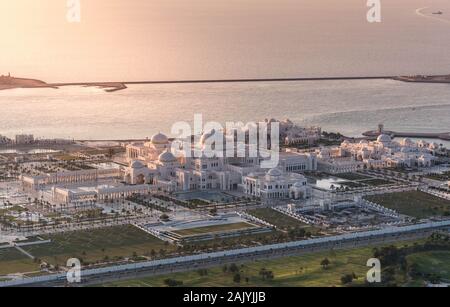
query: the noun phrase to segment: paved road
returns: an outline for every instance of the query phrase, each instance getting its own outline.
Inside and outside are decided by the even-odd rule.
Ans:
[[[234,262],[246,262],[258,259],[276,258],[333,249],[353,248],[391,242],[410,240],[426,237],[434,232],[442,230],[448,231],[450,227],[450,221],[400,227],[381,230],[340,235],[332,237],[325,237],[314,239],[233,250],[167,259],[157,260],[133,264],[113,266],[105,268],[86,270],[82,272],[82,284],[73,284],[79,286],[102,283],[126,279],[131,279],[174,272],[189,271],[200,268],[204,268]],[[0,283],[0,286],[66,286],[66,274],[57,274],[57,275],[33,278],[9,283]]]

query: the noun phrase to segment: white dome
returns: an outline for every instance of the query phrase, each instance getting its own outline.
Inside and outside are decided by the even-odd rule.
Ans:
[[[377,141],[377,142],[382,143],[390,143],[392,140],[390,136],[385,134],[382,134],[378,136]]]
[[[142,168],[145,166],[142,163],[142,162],[135,160],[137,161],[133,161],[131,164],[131,168],[137,169]]]
[[[152,136],[151,141],[154,144],[167,144],[168,142],[168,137],[165,135],[161,133],[159,133]]]
[[[409,145],[413,144],[412,140],[408,138],[404,138],[402,143],[405,145]]]
[[[429,147],[431,149],[438,149],[439,147],[440,146],[436,143],[434,142],[430,144]]]
[[[158,160],[161,162],[165,163],[176,162],[177,160],[175,156],[169,151],[166,151],[159,155]]]
[[[275,168],[274,168],[270,170],[269,170],[267,174],[270,176],[274,177],[278,177],[282,175],[282,173],[279,169]]]
[[[299,182],[297,182],[292,186],[295,188],[302,188],[303,187],[303,183]]]

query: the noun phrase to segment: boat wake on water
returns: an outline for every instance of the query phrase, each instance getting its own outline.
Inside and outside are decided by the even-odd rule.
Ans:
[[[440,22],[445,23],[450,25],[450,20],[445,18],[437,17],[438,16],[442,16],[443,13],[440,11],[439,10],[439,14],[433,15],[428,15],[425,13],[423,12],[427,9],[429,9],[429,7],[422,7],[415,10],[416,15],[426,18],[432,19]]]

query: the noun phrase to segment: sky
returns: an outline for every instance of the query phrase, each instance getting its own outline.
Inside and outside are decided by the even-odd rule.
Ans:
[[[10,72],[17,76],[35,78],[50,82],[159,80],[175,79],[284,77],[378,75],[425,73],[449,73],[450,24],[419,16],[414,11],[425,6],[450,12],[449,0],[382,0],[382,23],[372,25],[366,21],[366,0],[108,0],[81,0],[81,23],[67,22],[67,0],[1,0],[0,7],[0,74]]]

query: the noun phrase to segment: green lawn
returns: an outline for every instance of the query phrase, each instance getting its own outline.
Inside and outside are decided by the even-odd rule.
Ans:
[[[14,248],[5,248],[0,250],[0,275],[4,275],[16,273],[21,273],[37,271],[40,269],[39,264],[35,262]]]
[[[248,213],[269,223],[281,229],[285,229],[299,227],[310,227],[310,226],[300,221],[289,216],[274,210],[270,208],[261,208],[259,209],[249,210]]]
[[[48,236],[43,236],[44,239],[51,239],[53,243],[25,247],[23,248],[36,257],[52,264],[65,265],[68,258],[77,258],[81,259],[86,263],[91,263],[102,260],[106,257],[110,259],[132,257],[135,252],[138,256],[149,255],[153,249],[157,253],[162,249],[169,251],[173,251],[175,247],[130,225],[126,226],[120,226],[84,231],[78,231],[52,235]]]
[[[241,223],[236,223],[216,225],[201,227],[194,228],[184,229],[173,231],[172,232],[179,235],[184,236],[191,236],[211,233],[238,230],[243,230],[253,228],[257,227],[256,226],[252,224],[244,222],[239,222]]]
[[[418,267],[418,271],[422,274],[427,275],[429,274],[436,275],[444,279],[450,280],[450,251],[432,251],[428,252],[417,253],[407,256],[408,264],[415,263]]]
[[[102,286],[115,287],[156,287],[165,286],[164,280],[169,278],[184,282],[182,286],[195,287],[217,287],[240,286],[272,286],[277,287],[281,286],[296,287],[316,287],[323,286],[327,287],[338,286],[342,286],[341,281],[341,277],[346,274],[355,274],[357,279],[353,281],[353,285],[364,285],[366,274],[369,269],[366,265],[368,259],[373,257],[373,250],[374,246],[361,248],[306,254],[301,256],[297,256],[268,260],[255,261],[239,265],[241,278],[241,282],[236,284],[233,280],[233,273],[228,272],[224,273],[221,266],[209,269],[206,276],[202,276],[199,272],[195,271],[150,277],[136,280],[120,281],[109,283]],[[274,280],[263,280],[259,273],[264,268],[274,273]],[[324,269],[320,264],[324,258],[328,258],[330,262],[329,268]],[[395,245],[401,246],[407,244],[412,245],[413,242],[399,242]],[[450,258],[447,258],[447,266],[450,262]],[[248,277],[249,283],[245,282]]]
[[[450,214],[450,201],[419,191],[410,191],[406,192],[392,193],[369,196],[364,197],[370,201],[395,210],[402,214],[418,218],[425,218],[433,216],[438,216]]]

